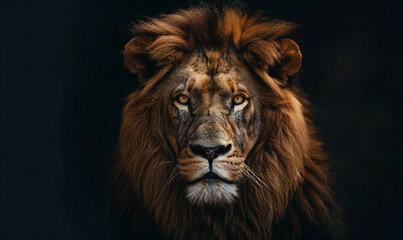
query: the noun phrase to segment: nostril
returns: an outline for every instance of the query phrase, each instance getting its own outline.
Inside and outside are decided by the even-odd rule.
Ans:
[[[231,150],[232,145],[230,144],[228,144],[228,145],[224,147],[225,146],[219,146],[216,151],[216,154],[217,156],[226,154],[227,153]]]
[[[207,158],[206,152],[205,151],[203,147],[199,145],[190,145],[190,147],[189,145],[190,149],[194,154]]]

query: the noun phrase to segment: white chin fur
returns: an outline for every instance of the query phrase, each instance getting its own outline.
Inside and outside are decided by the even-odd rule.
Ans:
[[[217,204],[217,205],[226,203],[230,203],[238,196],[237,187],[235,184],[230,184],[219,181],[213,180],[215,182],[208,182],[208,180],[201,180],[203,181],[187,186],[187,197],[191,203],[200,205],[205,204]]]

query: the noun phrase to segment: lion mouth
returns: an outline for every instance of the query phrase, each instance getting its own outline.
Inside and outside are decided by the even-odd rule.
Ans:
[[[229,184],[233,184],[235,183],[234,181],[230,181],[222,178],[212,172],[206,173],[203,177],[199,178],[187,183],[188,184],[190,185],[198,183],[203,180],[205,180],[208,184],[212,184],[216,181],[221,181]]]

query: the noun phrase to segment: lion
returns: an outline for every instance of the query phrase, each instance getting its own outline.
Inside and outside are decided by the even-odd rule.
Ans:
[[[130,230],[135,238],[196,239],[339,239],[343,233],[343,225],[340,210],[330,186],[332,181],[327,159],[311,119],[309,103],[291,79],[299,72],[302,62],[302,55],[298,44],[289,38],[296,26],[292,23],[268,18],[259,13],[250,13],[240,8],[227,6],[221,8],[195,7],[148,19],[132,26],[133,37],[126,45],[123,52],[125,66],[137,77],[141,87],[130,95],[124,109],[119,141],[119,158],[114,173],[116,195],[115,200],[121,214],[131,220]]]

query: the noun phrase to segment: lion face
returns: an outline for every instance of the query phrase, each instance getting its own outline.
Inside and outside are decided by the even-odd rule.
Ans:
[[[243,176],[246,170],[246,160],[257,140],[260,130],[259,107],[254,100],[254,82],[253,77],[246,68],[238,64],[232,65],[224,59],[220,61],[220,65],[212,74],[207,65],[200,58],[194,57],[189,63],[181,65],[169,78],[169,82],[174,82],[168,105],[169,125],[168,138],[176,153],[180,173],[187,183],[186,192],[187,197],[191,202],[200,204],[207,203],[211,204],[232,202],[237,195],[237,183]]]

